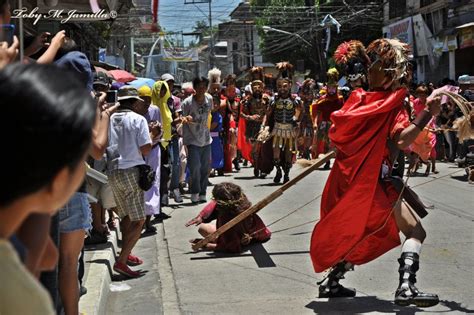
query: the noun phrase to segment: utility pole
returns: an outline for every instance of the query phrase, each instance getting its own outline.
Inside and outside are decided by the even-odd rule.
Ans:
[[[131,58],[130,57],[131,63],[131,69],[132,75],[135,71],[135,57],[134,52],[135,48],[134,47],[134,39],[133,34],[130,38],[130,42]]]
[[[319,31],[317,31],[313,33],[315,33],[314,42],[314,46],[316,47],[316,51],[319,63],[319,73],[318,78],[319,76],[319,81],[323,81],[323,83],[326,79],[326,60],[322,55],[320,38]],[[316,23],[311,22],[311,27],[313,28],[315,24],[317,28],[318,27],[320,22],[319,21],[319,12],[318,14],[319,6],[319,1],[316,1],[318,2],[314,4],[315,14]]]
[[[210,32],[209,53],[209,68],[212,68],[214,65],[214,42],[213,38],[212,19],[212,0],[185,0],[184,4],[195,4],[193,5],[204,3],[208,3],[209,6],[208,11],[208,16]],[[195,7],[205,15],[205,13],[197,6]]]
[[[210,36],[210,49],[209,56],[210,68],[212,69],[214,66],[214,42],[213,37],[212,18],[212,0],[209,0],[209,18]]]

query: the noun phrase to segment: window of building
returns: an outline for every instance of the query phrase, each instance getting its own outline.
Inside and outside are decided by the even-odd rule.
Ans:
[[[436,2],[436,0],[420,0],[420,7],[424,7]]]
[[[389,18],[392,19],[392,18],[404,16],[406,13],[406,0],[389,0]]]
[[[447,10],[445,9],[441,9],[425,14],[423,14],[423,18],[428,27],[432,33],[434,35],[438,34],[441,30],[445,28],[447,24]]]

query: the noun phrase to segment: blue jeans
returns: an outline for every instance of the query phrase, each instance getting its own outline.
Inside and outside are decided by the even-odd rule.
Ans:
[[[172,139],[169,145],[169,151],[171,167],[171,180],[169,188],[170,192],[179,187],[180,166],[179,145],[179,137],[178,139],[177,137]]]
[[[197,194],[205,196],[207,187],[208,180],[209,168],[211,156],[211,145],[200,147],[193,145],[188,145],[188,159],[187,159],[191,177],[190,180],[190,190],[191,194]]]
[[[92,216],[87,194],[88,193],[76,192],[64,207],[59,210],[59,225],[60,233],[68,233],[73,232],[79,230],[84,230],[86,231],[91,229]]]

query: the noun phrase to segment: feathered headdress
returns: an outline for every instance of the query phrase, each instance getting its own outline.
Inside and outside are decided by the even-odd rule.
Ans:
[[[250,81],[253,81],[258,80],[263,82],[264,80],[264,71],[263,67],[257,66],[253,66],[249,71],[250,77]]]
[[[401,84],[407,84],[410,78],[411,72],[408,56],[410,50],[408,44],[402,42],[397,39],[393,39],[382,38],[373,41],[367,48],[367,53],[373,65],[376,62],[380,61],[385,72],[392,80],[392,82],[397,81]]]
[[[356,40],[352,40],[347,42],[344,42],[338,46],[334,54],[334,59],[338,67],[347,78],[350,81],[354,81],[366,75],[367,68],[370,63],[370,59],[367,55],[364,45],[360,41]]]
[[[213,69],[209,70],[208,75],[209,83],[212,84],[221,84],[221,70],[218,70],[220,69],[214,67]]]
[[[315,80],[311,79],[306,79],[303,83],[300,90],[301,90],[302,93],[306,95],[310,94],[314,93],[313,92],[317,87]]]
[[[328,81],[328,85],[332,85],[337,84],[337,83],[339,79],[339,73],[337,69],[335,68],[330,68],[326,73]]]
[[[279,72],[278,80],[279,79],[286,79],[290,81],[292,81],[293,73],[294,66],[288,62],[287,61],[283,61],[276,64],[276,68]]]

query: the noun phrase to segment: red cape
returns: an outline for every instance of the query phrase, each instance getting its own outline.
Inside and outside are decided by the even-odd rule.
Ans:
[[[311,240],[310,252],[315,272],[321,272],[333,266],[343,259],[357,265],[367,263],[400,244],[399,232],[394,217],[389,214],[398,195],[389,187],[383,187],[378,180],[381,166],[386,151],[386,141],[389,136],[391,126],[395,118],[402,108],[406,90],[402,89],[392,92],[366,92],[361,89],[354,90],[341,110],[335,112],[331,115],[332,125],[329,136],[337,151],[336,159],[322,195],[320,220],[314,229]]]
[[[238,123],[238,132],[237,147],[241,152],[242,156],[244,159],[253,163],[253,160],[251,155],[252,149],[252,147],[249,141],[248,142],[245,135],[246,133],[246,121],[241,116]]]

